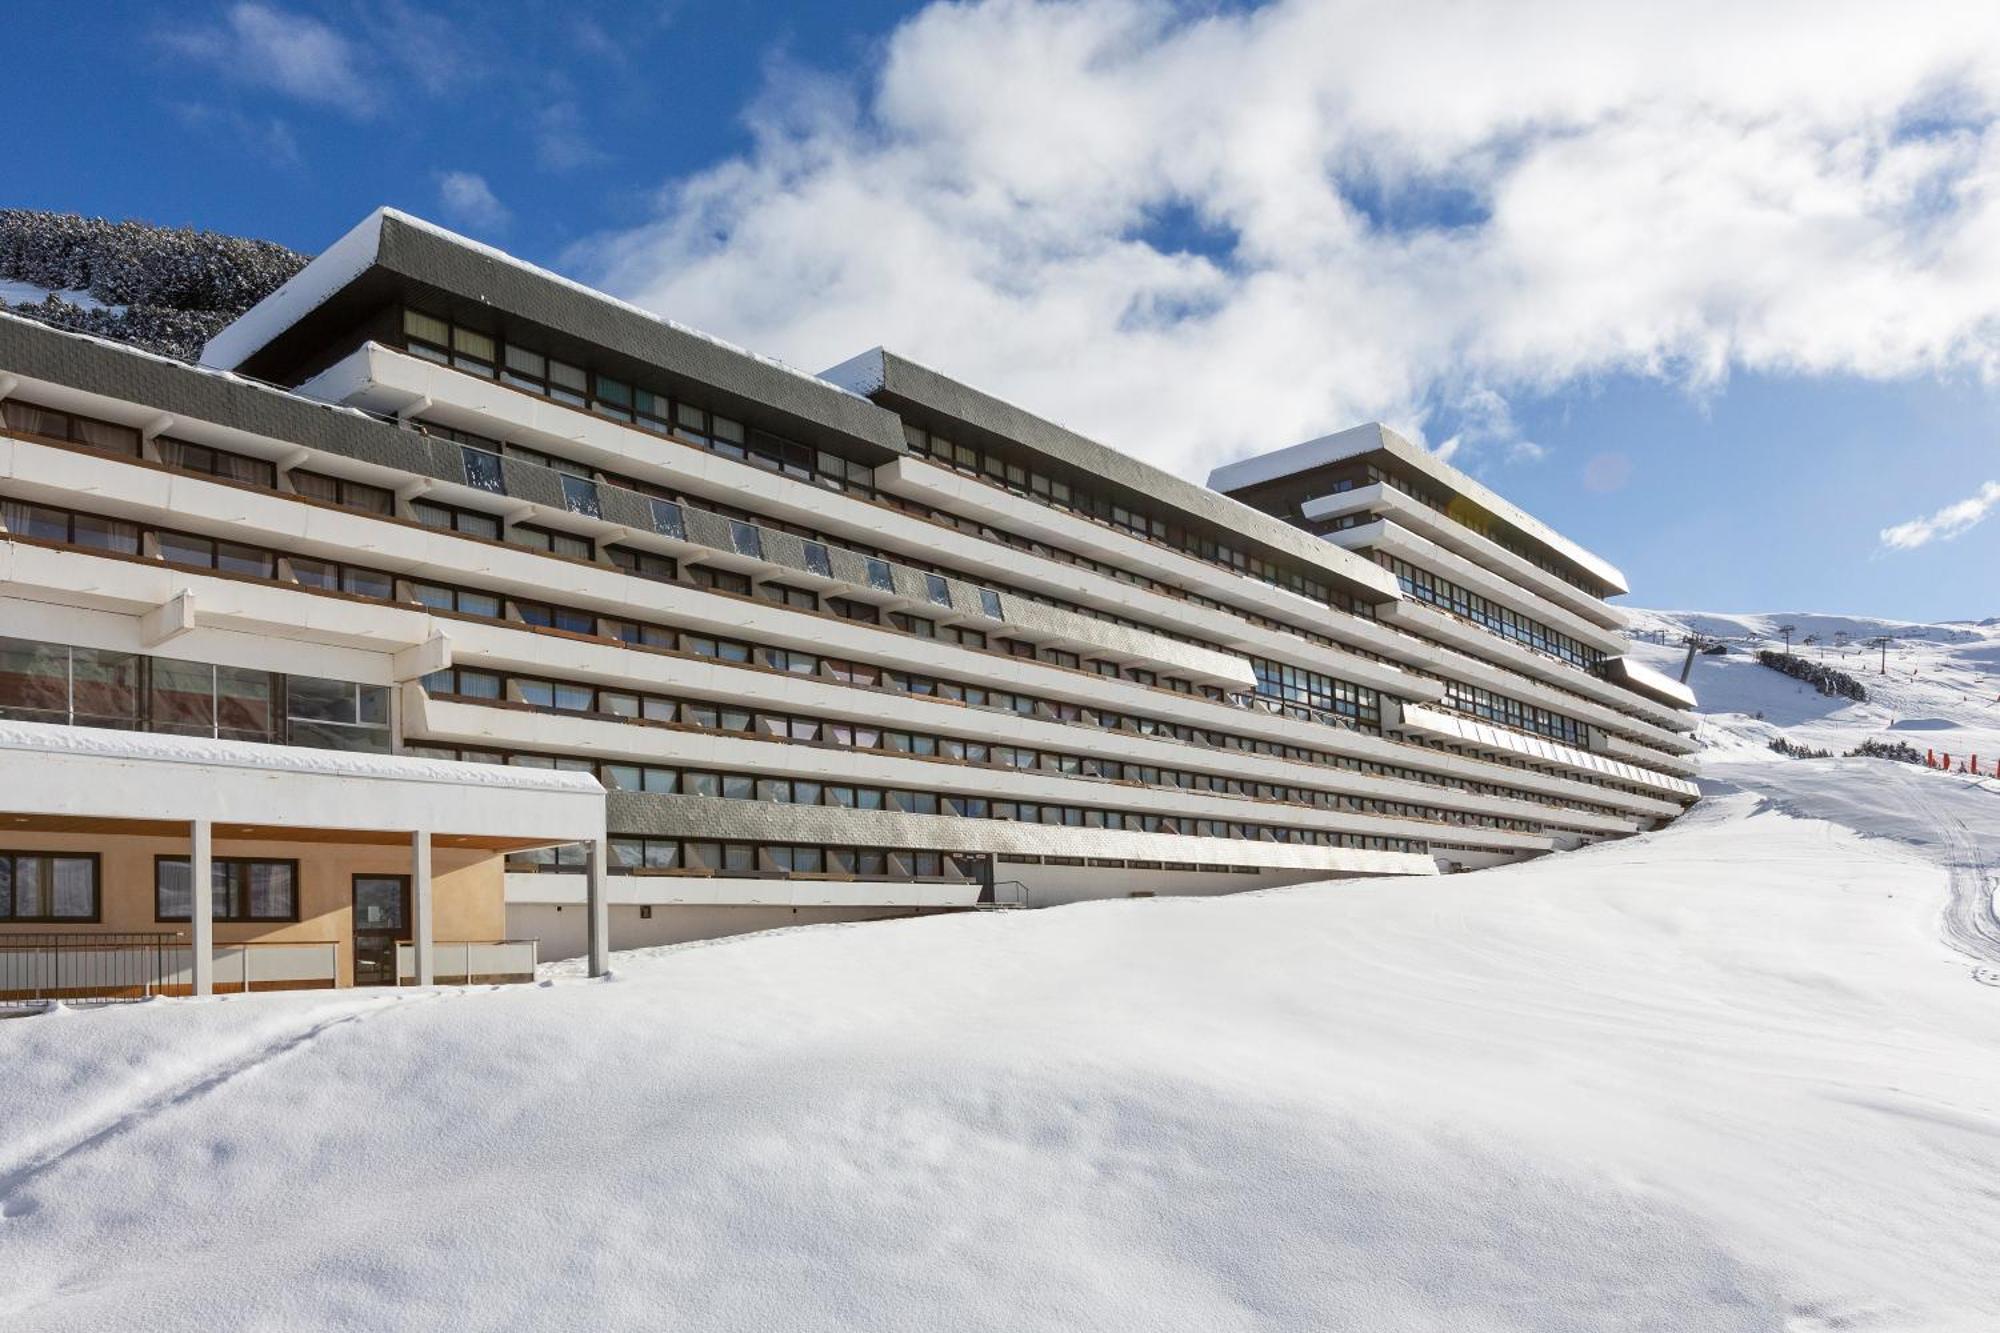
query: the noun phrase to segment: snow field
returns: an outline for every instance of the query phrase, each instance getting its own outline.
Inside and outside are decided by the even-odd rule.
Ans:
[[[801,930],[617,956],[614,978],[487,990],[237,997],[52,1014],[0,1026],[0,1320],[11,1332],[79,1328],[905,1330],[1353,1330],[1470,1333],[1741,1330],[1989,1333],[2000,1324],[2000,988],[1980,936],[1944,938],[1983,848],[2000,844],[2000,786],[1868,760],[1789,761],[1762,748],[1764,721],[1718,713],[1703,805],[1660,833],[1479,874]],[[1734,699],[1772,717],[1797,683],[1761,667],[1704,659],[1739,690]],[[1886,718],[1834,710],[1803,724],[1849,747]],[[1950,726],[1984,725],[1961,700]]]

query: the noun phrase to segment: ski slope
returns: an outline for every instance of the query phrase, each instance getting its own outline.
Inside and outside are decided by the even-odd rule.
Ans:
[[[2000,979],[1981,860],[2000,844],[2000,784],[1866,759],[1790,760],[1763,748],[1774,729],[1840,750],[1920,717],[1952,748],[1994,734],[1992,629],[1901,639],[1877,702],[1835,709],[1739,656],[1700,659],[1692,683],[1712,696],[1702,805],[1666,831],[1509,868],[1430,880],[1333,884],[1216,899],[1160,899],[785,932],[618,956],[608,982],[554,974],[537,987],[176,1000],[0,1023],[0,1324],[17,1333],[72,1329],[1309,1330],[1590,1333],[1618,1330],[1992,1333],[2000,1320]],[[1678,649],[1641,651],[1678,672]]]

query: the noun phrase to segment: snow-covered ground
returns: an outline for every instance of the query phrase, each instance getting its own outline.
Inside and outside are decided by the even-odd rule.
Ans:
[[[2000,784],[1864,759],[1790,760],[1763,748],[1772,727],[1839,751],[1872,734],[2000,753],[2000,632],[1957,626],[1892,652],[1877,703],[1837,708],[1739,655],[1699,659],[1692,683],[1714,700],[1703,804],[1667,831],[1512,868],[1431,880],[1336,884],[1219,899],[1162,899],[790,932],[618,957],[615,978],[493,990],[262,996],[53,1013],[0,1026],[0,1323],[9,1330],[255,1328],[838,1330],[1679,1330],[1995,1330],[2000,1324],[2000,974],[1985,933]],[[1678,673],[1678,648],[1641,650]]]

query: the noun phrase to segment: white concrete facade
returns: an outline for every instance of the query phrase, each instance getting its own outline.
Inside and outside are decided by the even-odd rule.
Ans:
[[[1626,836],[1676,815],[1693,796],[1686,704],[1671,682],[1612,665],[1590,671],[1419,603],[1371,555],[1387,549],[1624,662],[1617,570],[1467,482],[1488,527],[1476,530],[1384,483],[1312,490],[1298,514],[1200,491],[880,353],[866,391],[798,376],[385,210],[216,340],[200,371],[0,318],[0,399],[135,428],[143,443],[126,455],[19,428],[0,436],[0,638],[389,689],[395,746],[439,763],[592,782],[597,819],[551,872],[506,875],[507,912],[550,958],[843,915],[858,919],[994,905],[1003,884],[1032,906],[1135,893],[1217,893],[1341,875],[1432,874]],[[1447,489],[1457,477],[1376,427],[1234,468],[1230,490],[1284,484],[1366,456]],[[207,445],[252,460],[224,477],[169,466],[168,440]],[[932,803],[914,812],[836,806],[831,792],[860,786]],[[686,773],[754,779],[746,794],[722,800],[674,788]],[[195,539],[252,551],[227,568],[166,558]],[[1540,718],[1545,735],[1469,709],[1474,689]],[[925,453],[930,436],[979,442],[982,468]],[[425,294],[465,284],[462,261],[493,277],[443,311]],[[403,815],[413,851],[448,824]],[[129,547],[76,534],[130,524]],[[341,486],[379,488],[365,504],[325,497]],[[771,781],[811,794],[810,804],[762,794]],[[1311,521],[1365,519],[1317,540]],[[419,979],[436,970],[431,949],[408,957]],[[368,576],[326,588],[327,567]]]

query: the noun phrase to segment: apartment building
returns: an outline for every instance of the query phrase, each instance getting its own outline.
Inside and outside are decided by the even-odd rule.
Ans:
[[[516,975],[533,961],[784,925],[1134,895],[1215,893],[1335,877],[1440,874],[1622,836],[1672,818],[1692,799],[1690,695],[1624,656],[1616,569],[1378,425],[1224,467],[1199,487],[879,348],[814,377],[706,337],[410,217],[381,210],[211,342],[199,367],[0,316],[0,938],[52,933],[172,936],[171,986],[330,984]]]

